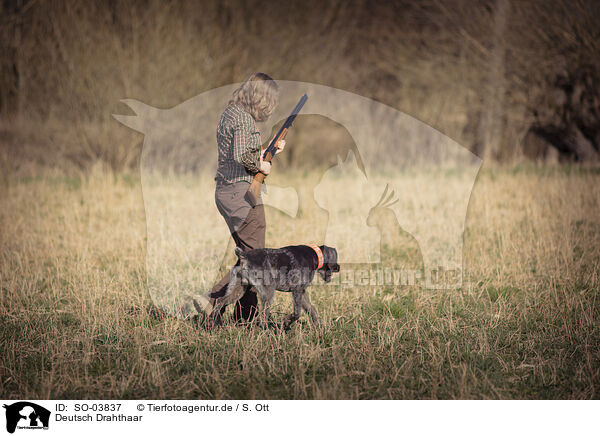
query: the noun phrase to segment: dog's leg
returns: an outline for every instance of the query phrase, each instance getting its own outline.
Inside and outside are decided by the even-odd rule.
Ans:
[[[305,293],[305,289],[298,289],[293,291],[293,313],[287,316],[283,324],[284,329],[289,329],[292,323],[299,319],[303,306],[303,296]]]
[[[212,311],[210,316],[210,320],[211,326],[217,326],[222,324],[221,319],[221,309],[227,306],[236,302],[243,296],[244,292],[244,287],[239,277],[235,276],[229,283],[226,293],[221,297],[216,300],[215,305]]]
[[[318,328],[322,325],[321,319],[317,311],[311,303],[307,293],[305,291],[302,295],[302,306],[304,310],[308,313],[314,326]]]
[[[270,307],[274,296],[275,290],[270,288],[267,288],[263,286],[257,287],[255,286],[257,290],[261,300],[261,306],[259,320],[259,326],[262,328],[267,328],[272,326],[270,315]]]

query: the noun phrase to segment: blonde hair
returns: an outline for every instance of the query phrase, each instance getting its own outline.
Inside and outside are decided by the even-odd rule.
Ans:
[[[265,121],[271,115],[278,103],[279,91],[279,87],[275,81],[265,73],[258,72],[253,74],[237,89],[233,93],[229,104],[238,103],[257,121]]]

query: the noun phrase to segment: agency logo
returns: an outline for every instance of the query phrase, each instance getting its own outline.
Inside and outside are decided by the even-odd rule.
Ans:
[[[43,407],[31,402],[17,402],[10,405],[2,405],[6,410],[6,429],[10,434],[14,433],[16,429],[48,429],[51,412]]]
[[[286,154],[294,153],[294,163],[308,156],[299,153],[295,147],[302,144],[326,163],[303,175],[275,167],[262,195],[263,205],[280,212],[269,226],[278,226],[267,238],[271,247],[317,243],[336,248],[343,274],[339,275],[340,284],[379,286],[415,284],[431,289],[454,289],[462,285],[463,241],[468,204],[482,161],[464,147],[430,126],[392,107],[346,91],[312,83],[278,80],[280,100],[271,117],[256,126],[262,141],[270,137],[278,123],[286,119],[302,94],[310,96],[300,116],[327,120],[341,127],[337,130],[304,129],[302,135],[287,138]],[[147,233],[146,264],[149,291],[155,304],[167,312],[186,317],[196,312],[190,303],[192,295],[212,288],[232,265],[234,243],[230,231],[215,204],[215,170],[218,164],[215,134],[221,115],[239,84],[233,84],[205,92],[168,109],[159,109],[131,99],[122,100],[136,115],[113,115],[117,121],[145,135],[140,164]],[[298,119],[292,132],[297,133],[302,120]]]

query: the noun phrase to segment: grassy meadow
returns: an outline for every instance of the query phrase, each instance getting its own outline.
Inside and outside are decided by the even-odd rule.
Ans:
[[[33,178],[4,176],[0,190],[0,398],[56,399],[60,398],[331,399],[494,399],[599,398],[600,378],[600,276],[600,171],[578,166],[547,167],[517,166],[509,168],[484,168],[479,174],[469,205],[464,240],[464,285],[456,290],[434,290],[413,286],[327,286],[317,281],[308,293],[324,321],[322,330],[314,330],[305,314],[288,332],[241,327],[228,323],[217,332],[198,328],[193,321],[156,315],[146,284],[146,219],[139,175],[132,173],[111,173],[96,169],[86,176],[70,178],[46,171]],[[267,210],[267,245],[277,240],[276,230],[286,217],[275,210]],[[279,320],[292,308],[290,295],[277,293],[274,304],[274,317]],[[386,253],[409,262],[419,253],[409,246],[405,252]]]

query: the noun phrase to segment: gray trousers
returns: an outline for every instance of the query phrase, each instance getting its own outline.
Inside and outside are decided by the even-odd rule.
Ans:
[[[242,181],[231,184],[218,184],[215,193],[215,201],[218,209],[228,225],[236,246],[246,251],[256,248],[264,248],[266,227],[264,208],[262,202],[252,207],[246,195],[250,183]],[[239,321],[251,321],[256,315],[258,302],[256,293],[251,286],[247,286],[243,296],[236,304],[234,310],[234,320]],[[214,300],[225,294],[229,281],[230,271],[209,291],[208,295],[214,306]]]

